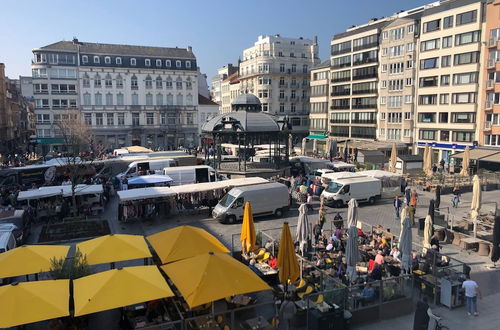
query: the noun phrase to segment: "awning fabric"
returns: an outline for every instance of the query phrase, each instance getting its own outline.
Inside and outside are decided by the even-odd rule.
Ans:
[[[22,282],[22,283],[0,286],[0,328],[8,328],[20,325],[63,317],[69,315],[69,280],[49,280],[45,281]]]
[[[85,241],[75,245],[80,252],[85,255],[89,265],[91,265],[138,259],[151,257],[151,253],[143,236],[139,235],[112,234]]]
[[[475,160],[494,161],[495,158],[496,159],[500,159],[500,151],[484,149],[474,148],[469,151],[471,160]],[[463,159],[463,156],[465,152],[460,152],[462,153],[457,153],[450,156],[453,158]],[[493,160],[487,160],[489,159],[493,159]]]
[[[307,136],[306,139],[325,139],[329,137],[326,135],[319,135],[314,134]]]
[[[173,296],[174,295],[164,278],[156,266],[135,266],[115,269],[95,274],[80,278],[73,281],[74,289],[74,295],[75,316],[79,316],[117,308],[144,302]]]

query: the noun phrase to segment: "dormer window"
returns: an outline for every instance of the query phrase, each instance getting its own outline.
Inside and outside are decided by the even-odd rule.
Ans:
[[[95,64],[99,64],[100,63],[100,59],[99,56],[95,56],[93,57],[93,61]]]
[[[176,67],[179,68],[181,67],[181,62],[182,61],[178,60],[176,62]]]
[[[122,60],[121,57],[117,57],[115,60],[115,61],[117,65],[121,65],[122,64]]]
[[[186,61],[186,68],[191,68],[191,61]]]
[[[84,64],[88,63],[88,56],[87,55],[83,55],[82,58],[82,63]]]
[[[157,67],[161,67],[162,65],[162,61],[159,59],[156,60],[156,65]]]
[[[111,64],[111,58],[108,56],[106,56],[105,59],[105,64]]]
[[[171,60],[166,60],[166,67],[171,67]]]
[[[136,66],[136,58],[131,58],[130,61],[130,65],[132,66]]]
[[[145,66],[149,66],[147,67],[151,66],[151,60],[149,59],[145,59]]]

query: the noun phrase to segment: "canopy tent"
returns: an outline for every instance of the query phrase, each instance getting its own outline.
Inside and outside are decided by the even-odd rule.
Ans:
[[[327,173],[322,175],[321,177],[327,180],[331,180],[347,178],[356,177],[361,177],[365,176],[361,173],[363,172],[335,172],[331,173]]]
[[[51,267],[51,259],[55,258],[57,259],[66,258],[66,257],[71,246],[57,245],[24,245],[0,254],[0,278],[12,277],[49,271]]]
[[[24,191],[20,191],[18,195],[17,200],[29,200],[45,198],[57,196],[69,197],[72,196],[72,189],[71,185],[62,185],[60,186],[49,186],[41,187],[37,189]],[[92,194],[99,194],[103,193],[103,187],[101,184],[97,185],[87,185],[81,184],[76,186],[75,187],[75,194],[76,196]]]
[[[32,323],[62,317],[69,316],[69,280],[49,280],[45,281],[39,281],[18,283],[2,286],[0,286],[0,328],[8,328],[20,325]]]
[[[330,166],[334,168],[335,169],[351,169],[356,167],[355,165],[351,164],[341,161],[333,161]]]
[[[180,226],[148,236],[147,239],[161,259],[162,264],[184,259],[192,257],[212,251],[224,253],[230,252],[219,240],[205,230],[197,227],[189,226]]]
[[[248,253],[254,249],[256,240],[255,226],[254,225],[252,210],[250,202],[246,201],[244,208],[244,212],[242,225],[241,230],[240,239],[242,246],[242,253]]]
[[[381,194],[383,198],[392,198],[396,195],[401,195],[401,183],[403,176],[400,174],[387,171],[379,170],[368,170],[364,171],[358,172],[361,176],[362,175],[375,178],[381,180],[382,189]]]
[[[121,202],[126,201],[159,198],[163,198],[180,194],[184,194],[202,192],[235,187],[242,186],[265,183],[269,182],[268,180],[258,177],[253,177],[249,178],[242,178],[219,181],[184,185],[172,187],[155,187],[132,189],[117,192]]]
[[[95,274],[73,280],[74,292],[74,315],[79,316],[98,312],[158,299],[174,296],[174,295],[164,278],[156,266],[135,266],[115,269]]]
[[[254,273],[251,269],[225,253],[209,252],[162,266],[161,267],[179,290],[187,304],[191,308],[221,299],[227,297],[235,295],[272,289],[267,284]]]
[[[139,185],[160,184],[167,184],[174,181],[171,177],[167,175],[151,174],[152,175],[148,175],[133,177],[128,179],[128,185],[130,186],[135,185]]]
[[[284,222],[281,235],[279,250],[277,260],[277,264],[279,271],[279,279],[282,284],[286,284],[289,280],[293,283],[299,278],[300,274],[300,269],[295,252],[294,244],[289,227],[288,222]]]
[[[86,258],[89,265],[116,262],[121,261],[138,259],[151,257],[151,253],[143,236],[137,235],[111,234],[82,242],[76,245],[76,247]]]

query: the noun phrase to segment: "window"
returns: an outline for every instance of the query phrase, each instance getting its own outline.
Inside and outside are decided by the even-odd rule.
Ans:
[[[413,84],[413,78],[406,78],[405,83],[406,86],[412,86]]]
[[[146,124],[149,125],[154,125],[154,113],[146,113]]]
[[[413,101],[413,96],[411,95],[405,95],[405,103],[407,104],[411,104]]]
[[[89,93],[85,93],[84,95],[83,93],[83,104],[86,106],[90,106],[91,104],[91,97]]]
[[[145,85],[146,89],[151,89],[152,87],[152,78],[148,75],[145,80]]]
[[[423,24],[423,32],[425,33],[435,31],[440,29],[440,19],[435,20],[431,21],[430,21]]]
[[[40,124],[50,124],[50,114],[37,114],[37,123]]]
[[[126,125],[125,124],[125,114],[123,113],[117,113],[117,119],[118,123],[116,123],[120,126]]]
[[[105,64],[111,64],[111,58],[108,56],[106,56],[105,59]]]
[[[93,59],[94,64],[99,64],[100,62],[100,60],[99,56],[94,56]]]
[[[118,75],[116,78],[115,83],[116,81],[116,87],[119,88],[123,88],[123,77],[122,79],[121,75]]]
[[[409,52],[414,51],[414,43],[412,42],[413,43],[408,43],[407,46],[407,51]]]
[[[410,60],[406,62],[406,68],[409,69],[413,68],[414,64],[414,61],[412,60]]]
[[[450,75],[441,75],[440,79],[441,79],[440,85],[442,86],[446,86],[450,85]]]
[[[182,67],[180,66],[182,65],[180,60],[176,60],[176,67],[178,68]]]
[[[131,79],[131,89],[133,90],[137,90],[138,88],[138,80],[136,76],[134,74]]]
[[[388,52],[388,48],[383,48],[382,51],[382,56],[387,56]]]
[[[167,105],[173,105],[173,96],[172,94],[168,94],[167,97]]]
[[[383,64],[381,67],[381,72],[387,72],[387,68],[388,68],[387,64]]]
[[[147,67],[151,66],[151,60],[149,59],[145,59],[145,66],[149,66]]]
[[[399,46],[390,47],[390,56],[391,58],[396,57],[403,56],[404,54],[404,45],[397,45]]]
[[[479,52],[468,52],[466,53],[458,54],[454,55],[454,65],[460,65],[473,63],[477,63],[479,59]]]
[[[408,33],[414,33],[414,26],[415,28],[414,24],[410,24],[412,25],[408,25],[407,28]]]
[[[448,123],[448,112],[440,112],[439,115],[439,123]]]
[[[411,137],[411,130],[409,129],[405,129],[403,130],[404,132],[404,137]]]
[[[132,105],[139,105],[139,99],[138,94],[134,94],[136,93],[132,94]]]
[[[166,60],[165,63],[166,67],[171,67],[171,60]]]
[[[122,93],[118,93],[117,96],[117,105],[123,106],[124,104],[124,95]]]
[[[132,125],[135,126],[139,126],[140,122],[140,114],[138,113],[132,113]]]
[[[475,134],[474,132],[454,131],[452,133],[452,140],[458,142],[471,142],[475,140]]]
[[[295,113],[296,111],[296,105],[295,103],[291,103],[291,105],[290,112]]]
[[[94,78],[94,87],[96,88],[100,88],[101,86],[101,78],[99,74],[96,74]]]
[[[378,42],[378,34],[374,34],[372,35],[360,38],[353,40],[353,51],[357,51],[363,49],[369,48],[377,46]]]
[[[402,96],[389,96],[388,99],[388,108],[401,108],[402,104]]]
[[[402,28],[397,28],[390,31],[391,33],[391,41],[396,41],[402,39],[404,36],[404,27],[400,27]]]
[[[149,94],[146,94],[146,105],[151,106],[153,105],[153,95],[151,93],[147,93]]]
[[[438,59],[440,58],[436,57],[434,58],[422,59],[420,62],[420,69],[424,70],[425,69],[439,68]]]
[[[85,88],[89,88],[90,86],[90,78],[86,73],[83,77],[82,81],[83,83],[83,87]]]
[[[116,57],[115,62],[117,65],[121,65],[122,64],[122,60],[121,57]]]
[[[422,105],[435,105],[436,103],[437,95],[435,94],[431,94],[433,95],[420,95],[419,98],[419,104]]]
[[[380,128],[380,132],[379,135],[381,136],[385,136],[385,128]]]
[[[377,50],[373,50],[368,52],[358,53],[353,55],[353,65],[358,65],[376,62],[378,61],[378,54]],[[307,74],[307,71],[303,72]]]
[[[283,73],[285,72],[285,64],[280,64],[280,72]]]
[[[82,62],[83,64],[87,64],[88,62],[88,56],[87,55],[83,55],[82,58]]]
[[[185,62],[186,68],[191,68],[191,61],[187,61]]]
[[[387,97],[384,96],[380,97],[380,104],[386,104],[386,98]]]
[[[166,88],[168,89],[172,89],[173,87],[173,83],[171,78],[169,76],[166,81]]]
[[[453,16],[448,16],[443,19],[443,28],[445,29],[454,27],[453,26]]]
[[[103,113],[97,113],[95,114],[96,120],[96,126],[103,126]]]
[[[387,88],[387,82],[388,81],[385,80],[381,81],[381,88]]]
[[[447,93],[445,94],[440,94],[440,104],[449,104],[449,94]]]
[[[303,65],[303,69],[302,72],[304,73],[308,73],[308,65]]]
[[[405,112],[404,115],[404,119],[407,120],[412,120],[413,117],[412,112]]]
[[[92,124],[92,114],[90,113],[85,113],[84,116],[84,121],[85,125],[91,126]]]
[[[454,38],[451,36],[446,36],[448,37],[443,37],[442,40],[442,48],[449,48],[453,46],[452,39]]]
[[[176,105],[183,105],[183,96],[182,94],[178,94],[176,98]]]
[[[182,80],[179,76],[176,81],[176,88],[178,89],[182,89],[183,85],[182,87]]]
[[[472,10],[474,11],[471,11],[463,13],[456,15],[456,24],[457,26],[474,22],[476,22],[477,18],[477,10]]]
[[[132,66],[136,66],[136,58],[131,58],[130,61],[130,65]]]
[[[156,67],[161,67],[162,65],[162,60],[158,59],[156,59],[155,63],[156,61]]]
[[[101,106],[102,104],[102,94],[100,93],[96,93],[94,96],[95,101],[95,105],[97,106]]]
[[[458,104],[475,103],[476,101],[476,93],[470,92],[472,93],[453,93],[452,96],[452,103],[454,104]]]
[[[480,31],[473,31],[464,33],[460,34],[455,35],[455,45],[458,46],[464,45],[472,43],[479,42],[480,40]]]
[[[189,77],[188,78],[186,82],[186,89],[190,90],[191,88],[192,90],[192,83]],[[269,81],[269,85],[270,83],[270,78],[268,78],[264,80]]]
[[[440,140],[443,141],[449,141],[450,135],[450,131],[445,130],[441,130],[440,133]]]
[[[382,39],[388,39],[388,33],[389,32],[386,31],[382,32]]]
[[[291,72],[296,72],[296,64],[292,64],[291,68]]]
[[[112,113],[107,113],[106,116],[106,125],[109,126],[114,126],[114,114]]]
[[[106,105],[108,106],[112,106],[113,104],[113,94],[109,93],[107,93],[106,96]]]
[[[438,76],[433,76],[429,77],[424,77],[420,78],[419,85],[419,87],[431,87],[438,86]]]
[[[403,89],[403,79],[399,79],[395,80],[389,80],[389,82],[388,87],[389,91],[399,91]]]
[[[105,87],[108,88],[112,88],[112,79],[110,75],[108,73],[105,78]]]
[[[193,105],[193,96],[190,94],[189,93],[186,97],[186,105]]]
[[[162,89],[162,79],[159,75],[156,79],[156,88],[158,89]]]
[[[421,42],[420,50],[422,51],[426,51],[438,49],[440,48],[440,40],[438,37],[437,39],[433,39]]]
[[[399,62],[395,63],[391,63],[389,66],[389,72],[392,76],[392,74],[396,74],[403,73],[404,69],[404,62]]]
[[[469,113],[452,113],[452,122],[455,123],[475,123],[475,113],[471,112]]]
[[[467,73],[455,74],[453,76],[453,83],[454,85],[458,85],[476,83],[477,81],[478,76],[478,72],[471,72]]]
[[[351,79],[351,70],[346,70],[342,71],[339,71],[333,72],[332,77],[332,81],[335,82],[339,82],[350,81]],[[280,85],[284,85],[284,81],[283,80],[283,84],[281,84],[281,77],[280,79]]]
[[[156,104],[160,106],[163,105],[163,95],[161,94],[157,94],[156,97]]]
[[[441,59],[441,67],[447,67],[451,66],[451,55],[446,55],[448,56],[442,56]]]
[[[425,140],[434,140],[436,136],[436,131],[432,130],[421,130],[419,131],[420,139]]]
[[[281,113],[285,112],[285,105],[284,103],[280,103],[279,106],[279,112]]]
[[[345,56],[337,57],[332,59],[332,68],[338,68],[347,67],[351,66],[351,55],[347,55]],[[284,64],[282,64],[283,67],[283,71],[281,71],[281,64],[280,67],[280,72],[284,72]]]

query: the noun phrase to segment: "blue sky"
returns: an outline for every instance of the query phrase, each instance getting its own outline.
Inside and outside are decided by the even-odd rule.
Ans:
[[[75,35],[81,41],[173,47],[183,47],[192,46],[202,72],[206,73],[209,79],[216,73],[216,69],[228,63],[236,63],[243,50],[254,43],[259,35],[270,35],[278,33],[286,37],[298,37],[311,38],[318,35],[321,61],[328,58],[330,40],[333,34],[341,32],[353,24],[362,24],[373,17],[387,16],[404,9],[414,8],[433,1],[429,0],[352,0],[348,1],[330,0],[266,0],[243,1],[239,0],[186,1],[154,0],[135,1],[131,0],[87,0],[83,1],[65,0],[25,1],[21,0],[11,1],[1,1],[0,14],[0,62],[6,63],[6,74],[13,78],[22,75],[31,75],[30,62],[32,56],[31,49],[46,45],[61,40],[71,40]]]

